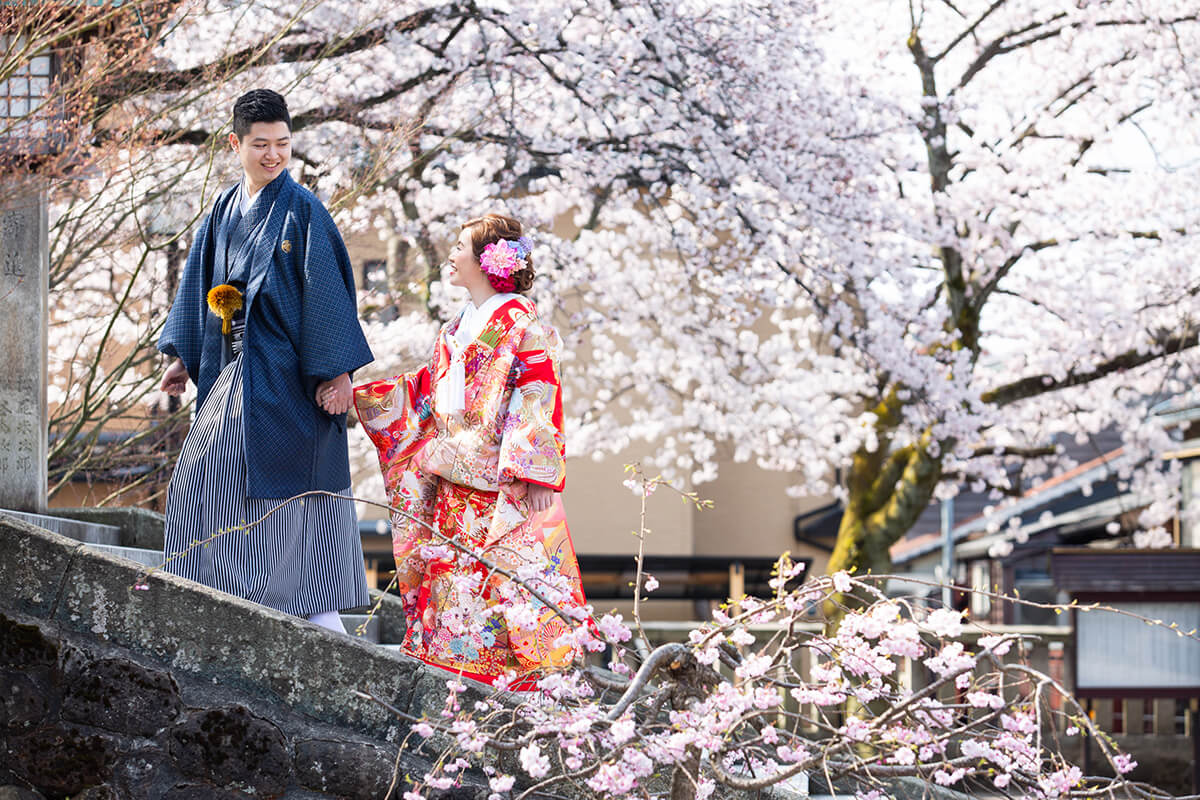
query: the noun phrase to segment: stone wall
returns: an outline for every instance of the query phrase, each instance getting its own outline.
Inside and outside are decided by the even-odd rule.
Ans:
[[[445,680],[411,659],[169,575],[155,574],[137,591],[143,573],[133,564],[89,549],[76,541],[0,516],[0,784],[38,792],[27,797],[200,800],[231,798],[384,798],[407,725],[355,690],[370,692],[398,708],[418,714],[442,704]],[[423,775],[428,766],[407,751],[399,764],[400,775]],[[469,778],[452,796],[475,798],[482,784]]]
[[[394,745],[270,707],[203,682],[178,683],[172,674],[98,642],[89,648],[47,635],[43,627],[0,616],[0,783],[35,789],[44,797],[141,798],[341,797],[383,798],[391,780],[397,750]],[[400,767],[408,772],[424,767],[409,757]]]

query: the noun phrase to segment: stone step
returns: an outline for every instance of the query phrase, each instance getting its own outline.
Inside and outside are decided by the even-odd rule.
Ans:
[[[164,563],[163,555],[161,551],[139,548],[116,546],[104,544],[88,544],[89,548],[133,561],[146,567],[159,567]]]
[[[48,515],[0,509],[0,513],[29,523],[79,541],[91,544],[121,545],[121,529],[116,526],[70,519]]]

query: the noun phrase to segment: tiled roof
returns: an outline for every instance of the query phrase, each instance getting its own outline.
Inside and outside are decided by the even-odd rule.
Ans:
[[[1039,508],[1075,489],[1071,483],[1091,472],[1097,472],[1096,479],[1101,480],[1107,476],[1109,464],[1122,454],[1119,431],[1102,431],[1082,445],[1063,441],[1064,456],[1080,463],[1075,467],[1044,481],[1021,495],[1019,499],[1003,506],[984,492],[961,491],[954,499],[954,527],[957,541],[985,534],[988,522],[1002,521],[1016,514],[1026,514]],[[942,539],[940,531],[941,501],[934,501],[918,519],[906,537],[891,548],[893,562],[902,563],[938,548]],[[984,510],[989,506],[999,506],[990,517],[985,517]]]

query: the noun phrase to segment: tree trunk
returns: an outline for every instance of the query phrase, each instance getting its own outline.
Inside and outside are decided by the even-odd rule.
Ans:
[[[699,771],[700,763],[698,755],[694,748],[688,747],[686,760],[677,765],[673,771],[670,795],[670,800],[694,800],[699,777]]]
[[[406,267],[409,248],[407,241],[393,230],[388,236],[386,243],[386,253],[385,272],[388,291],[394,295],[402,294],[406,289],[407,279],[407,271]]]
[[[862,450],[857,453],[848,474],[847,485],[848,496],[834,549],[827,568],[830,573],[845,571],[852,574],[885,574],[893,568],[889,548],[905,535],[928,505],[941,475],[941,457],[930,455],[931,437],[927,431],[917,443],[882,455],[892,431],[881,431],[879,448],[875,453]],[[845,609],[860,606],[864,599],[839,595],[833,596],[826,605],[826,616],[834,628]],[[881,425],[886,425],[887,419],[880,417]]]

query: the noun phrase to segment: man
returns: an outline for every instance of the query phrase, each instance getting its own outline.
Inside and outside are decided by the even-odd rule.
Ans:
[[[353,502],[338,496],[311,495],[279,505],[289,498],[315,490],[348,496],[350,487],[345,416],[352,402],[350,373],[373,360],[358,321],[353,276],[344,244],[328,212],[311,192],[295,183],[287,172],[291,149],[291,119],[283,96],[260,88],[236,100],[229,143],[244,168],[241,182],[222,192],[195,239],[157,349],[174,358],[162,380],[162,391],[178,396],[192,379],[197,385],[196,412],[169,486],[166,514],[165,551],[168,571],[344,632],[337,612],[369,602]]]

